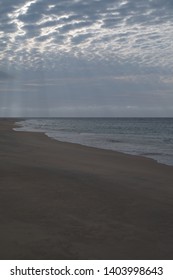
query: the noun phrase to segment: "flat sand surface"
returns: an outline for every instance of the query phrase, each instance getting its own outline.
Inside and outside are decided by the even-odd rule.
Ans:
[[[64,143],[53,140],[41,133],[19,132],[13,131],[14,119],[0,119],[0,259],[130,259],[173,259],[173,167],[160,164],[150,159],[128,155],[116,152],[86,147],[75,144]]]

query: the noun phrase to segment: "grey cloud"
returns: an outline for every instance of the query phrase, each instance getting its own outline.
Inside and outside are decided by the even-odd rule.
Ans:
[[[1,21],[4,19],[9,19],[8,15],[9,13],[13,13],[16,9],[20,7],[21,4],[23,4],[23,0],[15,0],[13,1],[9,0],[5,0],[7,1],[1,0],[3,1],[0,1],[1,8],[0,9],[0,15]]]
[[[11,18],[8,17],[8,12],[13,13],[25,3],[21,0],[8,1],[0,1],[3,7],[0,11],[1,28],[8,36],[2,35],[1,51],[10,45],[4,56],[4,60],[8,61],[8,57],[12,58],[14,62],[19,61],[18,57],[21,56],[20,63],[27,67],[39,65],[40,56],[48,63],[47,67],[52,67],[57,65],[63,54],[66,57],[80,56],[81,52],[86,59],[93,60],[108,60],[115,63],[128,60],[134,65],[142,62],[146,64],[152,61],[159,62],[157,56],[167,43],[169,39],[169,30],[165,32],[162,26],[169,21],[173,24],[172,9],[172,1],[157,0],[151,1],[127,0],[123,6],[123,1],[119,0],[107,0],[89,1],[81,0],[77,2],[72,0],[67,1],[63,0],[39,0],[32,3],[25,14],[20,13],[16,20],[20,20],[19,25],[21,29],[16,31],[16,23],[11,23]],[[157,30],[150,30],[150,26],[155,28],[158,24]],[[153,47],[154,40],[157,40],[158,44]],[[9,38],[12,32],[15,38]],[[165,63],[170,64],[170,62],[165,58]],[[46,18],[47,22],[39,23]],[[81,45],[83,42],[87,42],[86,46]],[[171,52],[170,48],[165,57]],[[55,5],[53,8],[48,5]],[[43,48],[38,51],[41,45]],[[25,64],[28,58],[28,65]],[[74,31],[73,33],[69,34],[70,31]],[[34,51],[36,46],[37,52]],[[48,39],[51,39],[51,44]]]
[[[167,0],[168,1],[146,1],[128,0],[124,5],[120,5],[122,1],[104,0],[92,1],[92,3],[81,0],[77,2],[73,1],[54,1],[52,0],[48,1],[42,0],[31,4],[26,14],[20,15],[19,14],[18,19],[25,24],[24,30],[29,30],[28,26],[32,24],[36,24],[42,19],[43,15],[55,15],[59,16],[64,14],[68,15],[67,18],[60,19],[58,23],[63,23],[64,25],[60,31],[64,32],[85,26],[89,26],[93,24],[99,20],[103,20],[102,28],[114,28],[119,27],[120,23],[126,20],[126,24],[149,24],[153,22],[162,22],[169,19],[172,14],[169,8],[172,2]],[[22,1],[15,1],[10,6],[9,1],[1,1],[4,7],[2,12],[1,10],[0,15],[4,14],[7,18],[7,22],[2,29],[6,29],[5,28],[11,32],[15,32],[16,28],[14,24],[14,28],[8,20],[7,14],[14,11],[16,7],[20,7]],[[56,26],[57,22],[56,20],[50,20],[44,23],[34,29],[47,27]],[[56,5],[52,9],[48,9],[48,5]],[[75,19],[81,21],[78,23],[71,23]],[[111,16],[114,11],[118,12],[118,15]],[[151,11],[150,16],[145,13],[149,11]],[[113,10],[108,10],[109,6],[113,8]],[[32,33],[31,31],[29,37]]]
[[[94,35],[88,34],[84,34],[82,35],[76,36],[73,38],[72,39],[72,43],[76,44],[74,45],[80,44],[80,43],[85,41],[87,39],[92,37]]]
[[[14,10],[15,12],[15,10],[17,6],[15,5],[15,1],[11,2],[13,1],[1,1],[0,3],[1,7],[0,11],[1,19],[3,18],[7,18],[7,14],[10,13],[12,13]],[[20,5],[21,2],[22,4],[22,1],[18,0],[20,1],[16,1],[16,3]]]
[[[111,28],[116,27],[117,23],[123,21],[121,20],[126,21],[127,25],[130,24],[141,24],[145,25],[156,24],[162,23],[171,20],[172,22],[172,17],[173,11],[171,8],[170,10],[170,5],[171,1],[145,1],[129,0],[129,1],[125,3],[125,4],[113,9],[113,12],[115,12],[118,14],[113,18],[111,20],[109,15],[104,21],[104,27],[106,27]]]
[[[0,80],[9,80],[13,78],[12,75],[9,74],[5,72],[0,70]]]
[[[29,25],[24,25],[23,29],[26,33],[25,36],[26,40],[28,38],[36,37],[40,35],[40,29],[34,24],[27,24]]]
[[[5,33],[14,33],[17,29],[15,24],[9,23],[5,23],[7,24],[0,24],[0,30],[1,30]]]
[[[23,22],[26,23],[37,23],[42,17],[43,16],[39,13],[37,12],[35,13],[29,13],[22,15],[18,16],[18,19]]]
[[[103,19],[103,22],[102,27],[105,28],[111,28],[115,27],[113,28],[119,27],[119,25],[124,19],[122,17],[118,16],[114,17],[110,16],[110,17]]]
[[[88,21],[84,21],[86,22],[82,22],[71,24],[67,24],[57,30],[61,31],[59,32],[61,33],[68,32],[72,30],[80,29],[84,27],[88,27],[92,25],[92,22]]]
[[[57,20],[51,20],[53,21],[48,21],[39,25],[39,28],[42,28],[56,26],[57,24]]]
[[[43,35],[45,36],[41,36],[34,38],[37,40],[35,41],[42,42],[43,42],[49,39],[50,37],[50,35]]]

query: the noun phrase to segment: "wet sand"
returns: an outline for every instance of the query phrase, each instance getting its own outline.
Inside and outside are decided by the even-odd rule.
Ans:
[[[60,142],[51,139],[41,133],[19,132],[13,131],[14,119],[0,119],[0,259],[120,259],[173,259],[173,167],[159,164],[153,160],[106,150],[86,147],[79,145]]]

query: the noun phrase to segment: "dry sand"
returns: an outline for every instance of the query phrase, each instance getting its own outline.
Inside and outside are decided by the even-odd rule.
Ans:
[[[160,164],[150,159],[122,154],[121,153],[87,147],[55,141],[40,133],[18,132],[12,130],[14,119],[0,119],[0,259],[173,259],[173,167]]]

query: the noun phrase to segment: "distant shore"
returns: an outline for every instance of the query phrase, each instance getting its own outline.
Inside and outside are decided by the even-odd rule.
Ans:
[[[15,125],[15,119],[2,119],[0,121],[0,222],[1,226],[0,235],[0,259],[141,259],[173,259],[173,226],[172,222],[173,212],[173,167],[159,164],[153,160],[136,156],[132,156],[112,151],[86,147],[80,145],[60,142],[51,139],[41,133],[21,132],[12,131]]]

